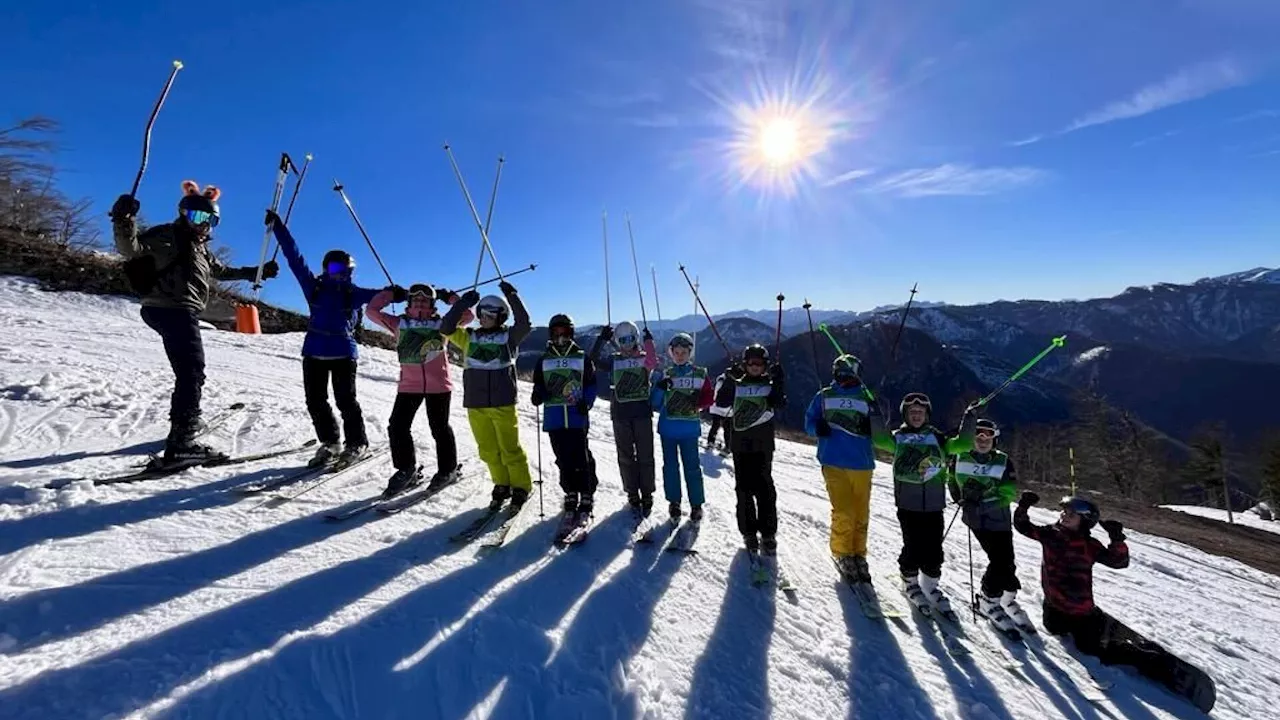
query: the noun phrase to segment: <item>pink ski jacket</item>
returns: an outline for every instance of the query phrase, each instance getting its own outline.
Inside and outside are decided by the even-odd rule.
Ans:
[[[473,312],[460,306],[450,309],[449,313],[458,312],[459,316],[455,331],[447,336],[439,331],[445,320],[438,315],[429,319],[410,318],[406,315],[396,316],[383,312],[383,308],[392,302],[392,291],[384,290],[373,297],[366,309],[366,317],[397,336],[397,351],[400,363],[399,394],[433,394],[452,392],[452,383],[447,363],[447,344],[451,343],[460,348],[465,347],[466,325],[473,320]]]

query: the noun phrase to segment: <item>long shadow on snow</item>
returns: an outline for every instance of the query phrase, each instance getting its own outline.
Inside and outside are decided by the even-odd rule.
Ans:
[[[1060,638],[1046,637],[1043,641],[1060,643],[1060,647],[1080,663],[1111,680],[1115,681],[1112,689],[1107,691],[1107,697],[1125,719],[1146,719],[1155,720],[1156,716],[1149,707],[1155,707],[1175,717],[1197,717],[1203,714],[1187,701],[1140,675],[1135,669],[1124,666],[1105,666],[1097,658],[1080,652],[1070,640],[1064,641]]]
[[[99,717],[126,713],[166,695],[174,688],[200,678],[216,665],[269,649],[290,634],[310,627],[399,577],[410,564],[427,564],[462,547],[448,542],[448,537],[483,513],[478,507],[370,555],[353,559],[292,581],[277,588],[191,620],[74,667],[48,671],[20,685],[0,691],[0,706],[11,712],[5,718],[41,720],[54,717]],[[254,697],[221,696],[218,711],[197,717],[226,715],[232,708],[245,711],[244,717],[313,717],[308,714],[291,714],[270,703],[262,712],[251,712]],[[274,658],[265,660],[224,682],[193,693],[192,698],[220,692],[223,685],[235,685],[235,679],[278,667],[277,659],[314,640],[301,640],[287,646]],[[347,676],[328,679],[316,689],[322,699],[329,693],[331,684],[341,687],[351,683]],[[313,527],[334,528],[339,526],[317,522],[314,516],[305,519]],[[402,640],[406,630],[403,623],[393,631]],[[431,607],[419,608],[419,616],[430,617]]]
[[[904,598],[906,611],[914,621],[916,634],[926,651],[933,655],[951,687],[956,700],[958,716],[964,718],[987,718],[994,714],[998,717],[1013,718],[999,692],[989,680],[976,662],[978,657],[976,652],[963,662],[968,671],[962,671],[958,663],[947,651],[939,633],[932,622],[921,617]],[[980,702],[975,708],[974,700]],[[1021,680],[1012,681],[1021,684]]]
[[[686,718],[730,718],[735,719],[771,718],[771,702],[768,696],[768,652],[776,617],[776,600],[773,590],[754,587],[749,581],[749,561],[746,550],[736,553],[728,571],[726,593],[712,634],[694,669],[685,714]]]
[[[369,514],[341,523],[323,523],[323,513],[316,513],[250,533],[212,548],[104,575],[79,584],[27,593],[0,606],[0,629],[17,641],[11,651],[28,650],[94,629],[115,619],[125,617],[181,596],[271,560],[293,550],[311,545],[359,527],[373,518]]]
[[[895,637],[886,624],[892,620],[874,620],[866,618],[851,590],[842,581],[836,589],[842,608],[850,643],[850,654],[848,676],[849,720],[878,717],[915,718],[922,720],[939,720],[930,697],[921,687],[914,675]]]
[[[354,718],[467,718],[498,690],[523,702],[570,689],[544,687],[542,670],[556,649],[548,635],[621,550],[629,528],[630,512],[618,512],[596,525],[586,543],[546,559],[554,518],[535,525],[493,557],[484,558],[419,587],[331,635],[307,637],[291,644],[268,660],[182,698],[164,718],[298,717],[310,720]],[[502,580],[541,560],[541,565],[456,628],[470,610]],[[535,717],[531,710],[491,717]],[[429,643],[437,643],[424,657],[417,657]]]
[[[82,536],[114,526],[128,525],[149,520],[175,512],[201,510],[234,504],[245,498],[227,491],[237,486],[281,475],[301,469],[300,465],[295,467],[271,468],[238,474],[213,482],[191,487],[175,488],[141,498],[105,504],[84,505],[26,516],[12,521],[0,522],[0,555],[9,554],[46,540]]]
[[[55,454],[9,461],[0,462],[0,468],[11,469],[27,469],[50,466],[91,458],[106,457],[142,456],[163,450],[165,444],[164,440],[146,441],[122,448],[99,451],[79,451],[61,454]]]
[[[1100,708],[1088,700],[1080,688],[1073,681],[1057,675],[1051,677],[1041,672],[1029,661],[1033,658],[1037,658],[1048,667],[1066,673],[1052,657],[1041,653],[1036,653],[1025,647],[1009,646],[1013,655],[1024,662],[1022,672],[1048,697],[1063,716],[1068,718],[1077,717],[1083,720],[1101,720],[1105,718],[1118,719],[1115,714],[1106,709]],[[1000,644],[1005,642],[983,627],[992,644]],[[1152,717],[1149,712],[1136,715],[1123,715],[1119,717]]]

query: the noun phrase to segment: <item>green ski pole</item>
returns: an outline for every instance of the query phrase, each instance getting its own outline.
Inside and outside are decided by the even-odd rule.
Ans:
[[[1050,344],[1011,376],[1000,386],[984,397],[970,405],[967,411],[982,407],[1030,370],[1034,366],[1055,349],[1065,346],[1065,334],[1051,340]]]

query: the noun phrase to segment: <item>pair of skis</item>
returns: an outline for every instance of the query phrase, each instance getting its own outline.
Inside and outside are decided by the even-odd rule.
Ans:
[[[339,510],[326,514],[326,519],[333,522],[341,522],[361,515],[371,510],[375,510],[382,516],[395,514],[429,499],[441,491],[459,482],[461,478],[461,463],[453,471],[439,481],[429,484],[426,488],[418,489],[422,483],[421,470],[414,481],[395,494],[388,496],[381,494],[371,497],[343,510]]]
[[[589,511],[575,510],[571,512],[567,511],[562,514],[561,521],[552,540],[553,547],[562,551],[572,546],[580,544],[587,539],[593,519],[593,514]]]
[[[765,554],[747,549],[751,571],[752,584],[758,587],[766,587],[771,585],[779,591],[784,593],[790,601],[797,602],[797,589],[780,565],[776,554]]]
[[[173,476],[192,468],[199,467],[215,468],[242,464],[280,457],[304,451],[317,443],[314,439],[300,445],[269,451],[232,457],[222,456],[200,459],[181,460],[165,464],[153,465],[131,473],[92,480],[95,486],[124,484]],[[49,489],[59,489],[68,485],[88,478],[65,478],[47,483],[45,487]]]
[[[318,467],[303,468],[287,474],[282,478],[277,478],[265,483],[243,487],[238,491],[251,495],[258,494],[309,479],[314,480],[288,492],[273,494],[256,507],[274,509],[294,500],[350,472],[361,468],[385,455],[389,450],[383,449],[367,453],[361,457],[349,461],[335,460]]]
[[[480,546],[482,550],[499,548],[504,544],[511,530],[516,524],[520,514],[527,502],[518,505],[508,502],[495,507],[489,506],[484,514],[458,533],[450,537],[450,543],[467,544],[484,537]],[[500,524],[495,528],[490,526],[500,519]]]

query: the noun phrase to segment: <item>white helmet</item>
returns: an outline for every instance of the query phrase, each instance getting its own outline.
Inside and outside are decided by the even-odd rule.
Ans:
[[[671,355],[671,350],[676,347],[689,348],[691,359],[695,348],[692,336],[684,332],[680,332],[673,336],[668,343],[668,355]]]
[[[478,317],[491,317],[495,318],[495,324],[500,325],[505,323],[510,313],[510,308],[505,298],[497,295],[487,295],[480,300],[476,307],[476,313]]]
[[[613,337],[614,342],[621,348],[630,349],[636,347],[640,341],[640,335],[639,330],[634,323],[627,321],[623,321],[617,325],[614,330]]]

